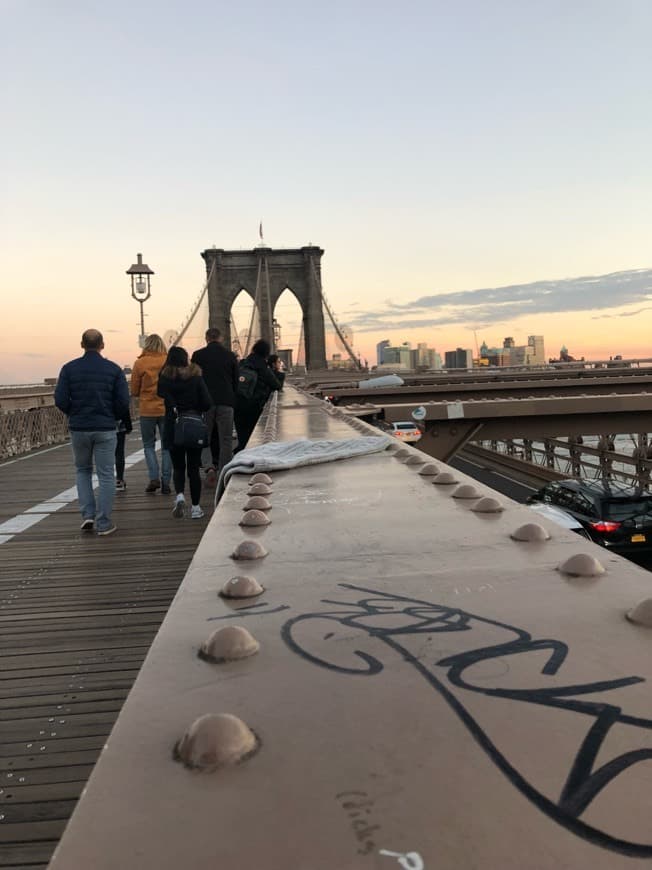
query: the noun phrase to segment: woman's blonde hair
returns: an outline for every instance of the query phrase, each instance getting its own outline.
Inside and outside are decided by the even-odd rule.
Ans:
[[[145,340],[143,347],[144,350],[159,353],[167,353],[167,349],[161,337],[157,334],[149,334]]]

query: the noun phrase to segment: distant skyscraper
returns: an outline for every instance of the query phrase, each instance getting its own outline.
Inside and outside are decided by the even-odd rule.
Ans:
[[[383,363],[383,357],[384,349],[390,346],[390,340],[383,340],[376,345],[377,364],[380,365]]]
[[[527,363],[530,365],[542,365],[546,362],[544,346],[544,336],[536,336],[528,336],[527,357]]]
[[[445,369],[471,369],[473,366],[473,357],[472,350],[468,349],[463,349],[458,347],[455,351],[447,351],[445,354]]]
[[[383,349],[382,364],[398,365],[406,369],[412,368],[411,347],[410,343],[406,342],[399,346],[388,346]]]

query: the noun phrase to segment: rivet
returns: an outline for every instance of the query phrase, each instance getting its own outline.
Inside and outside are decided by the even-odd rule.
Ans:
[[[419,470],[418,474],[425,476],[434,476],[440,473],[440,468],[434,463],[427,463]]]
[[[405,460],[405,466],[421,466],[424,464],[425,460],[417,455],[414,454]]]
[[[558,566],[558,570],[563,573],[571,576],[584,577],[598,576],[605,573],[605,569],[601,563],[593,556],[585,553],[580,553],[569,558]]]
[[[626,614],[627,619],[634,623],[648,627],[652,627],[652,598],[648,598],[643,600]]]
[[[258,596],[264,592],[263,586],[259,584],[257,580],[247,575],[239,575],[230,579],[223,585],[218,594],[223,597],[228,598],[246,598]]]
[[[503,505],[495,498],[491,497],[483,497],[475,504],[471,508],[472,511],[480,513],[498,513],[503,511],[504,509]]]
[[[248,496],[263,495],[269,495],[272,493],[272,489],[269,485],[262,483],[258,483],[250,486],[248,492]]]
[[[398,451],[394,453],[394,457],[400,460],[406,459],[412,455],[410,450],[406,448],[402,447]]]
[[[544,527],[536,523],[527,523],[515,529],[510,536],[513,540],[525,542],[541,542],[549,540],[550,536]]]
[[[254,510],[263,511],[270,510],[272,506],[269,500],[263,496],[252,496],[247,501],[243,509],[245,511]]]
[[[234,560],[253,560],[263,558],[269,553],[258,541],[246,540],[239,543],[231,555]]]
[[[196,720],[174,748],[174,757],[190,768],[206,772],[212,772],[222,767],[236,764],[252,756],[258,748],[258,741],[255,735],[244,722],[237,717],[230,714],[207,714]]]
[[[270,524],[271,520],[264,511],[254,509],[247,511],[239,522],[239,526],[262,526]]]
[[[218,664],[236,660],[251,656],[258,652],[260,645],[246,628],[239,626],[227,626],[214,631],[208,639],[202,644],[198,654],[202,659]]]
[[[452,485],[457,483],[457,480],[451,472],[446,471],[438,473],[433,479],[432,482],[435,485]]]
[[[260,472],[255,474],[250,478],[249,483],[254,484],[262,483],[264,484],[271,485],[273,481],[271,477],[265,473]]]
[[[481,493],[473,484],[462,484],[454,490],[451,497],[458,499],[478,499],[481,497]]]

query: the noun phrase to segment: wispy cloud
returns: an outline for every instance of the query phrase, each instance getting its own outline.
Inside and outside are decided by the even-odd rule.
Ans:
[[[480,328],[521,317],[541,314],[580,311],[597,311],[652,301],[652,268],[611,273],[601,276],[587,276],[465,291],[446,292],[417,298],[407,303],[394,303],[389,300],[376,310],[357,313],[347,321],[355,331],[361,333],[396,329],[429,328],[470,323]],[[598,315],[603,317],[631,316],[649,308],[645,307],[636,312]]]
[[[596,315],[592,316],[592,320],[619,318],[636,316],[644,312],[652,310],[652,307],[647,307],[637,309],[633,311]]]

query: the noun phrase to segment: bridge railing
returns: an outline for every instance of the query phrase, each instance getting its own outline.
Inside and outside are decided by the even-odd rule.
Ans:
[[[68,438],[68,427],[65,415],[53,406],[23,410],[14,410],[0,413],[0,461],[28,452],[36,448],[62,443]]]
[[[598,440],[597,446],[586,445],[576,438],[561,439],[547,438],[539,442],[528,439],[510,439],[503,441],[494,440],[477,442],[480,446],[543,468],[552,469],[574,478],[601,479],[615,480],[648,489],[650,487],[652,472],[652,450],[643,442],[635,446],[631,455],[615,448],[619,445],[612,439],[603,437]]]

